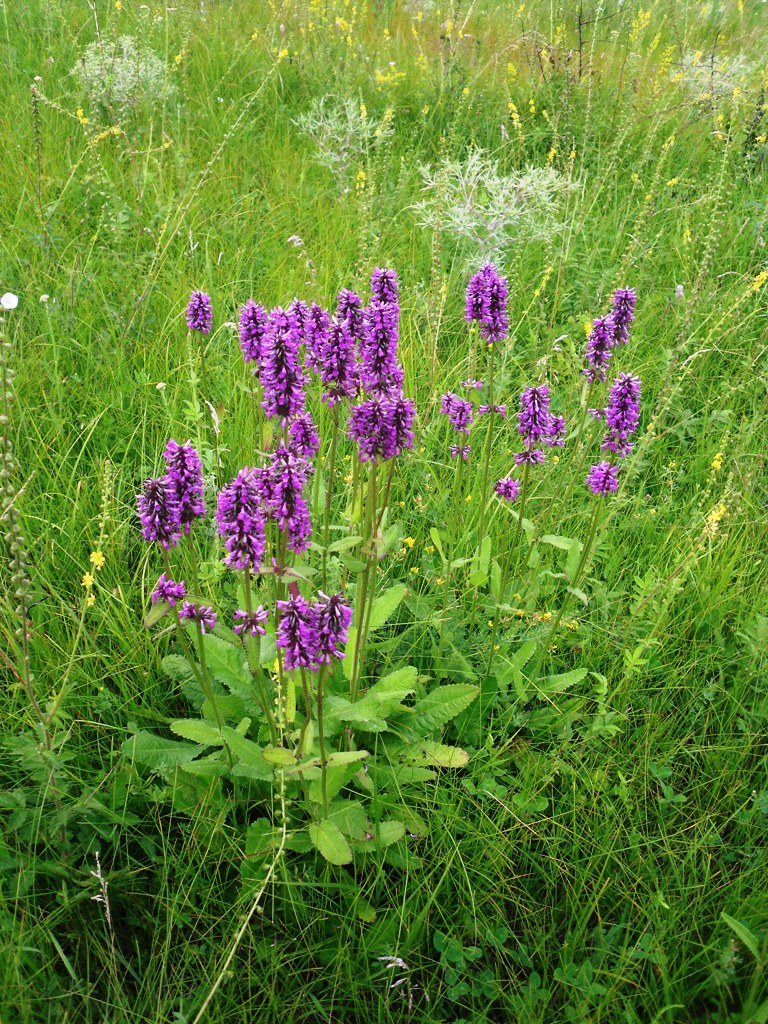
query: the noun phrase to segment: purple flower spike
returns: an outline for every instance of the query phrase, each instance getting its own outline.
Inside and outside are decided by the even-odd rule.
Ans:
[[[467,461],[471,452],[471,445],[459,445],[455,444],[450,446],[450,455],[452,459],[456,459],[460,456],[463,462]]]
[[[177,582],[167,576],[164,572],[159,578],[155,587],[150,596],[152,603],[165,602],[172,607],[176,606],[177,601],[183,601],[186,596],[186,589],[184,581]]]
[[[498,414],[503,418],[505,418],[507,414],[507,407],[505,403],[501,404],[483,404],[478,407],[478,415],[486,415],[492,413]]]
[[[317,658],[319,640],[316,624],[316,618],[312,609],[301,596],[295,596],[286,601],[277,601],[276,606],[280,616],[275,638],[277,646],[285,651],[284,662],[286,670],[311,667]]]
[[[311,460],[316,456],[320,448],[320,439],[317,427],[308,411],[307,412],[293,420],[289,429],[289,447],[296,456],[305,462],[307,472],[313,472],[315,468],[310,465]]]
[[[329,389],[323,393],[322,400],[331,407],[356,394],[357,383],[355,339],[351,329],[346,321],[335,321],[331,323],[323,346],[317,353],[318,368],[323,385]]]
[[[600,381],[605,381],[607,369],[612,357],[612,349],[614,345],[614,327],[611,316],[596,318],[593,323],[593,327],[587,341],[586,354],[586,360],[589,366],[582,371],[590,384]]]
[[[361,462],[374,461],[378,458],[387,459],[400,455],[405,448],[411,448],[413,444],[412,424],[415,408],[413,401],[399,396],[393,399],[378,397],[362,402],[351,410],[348,429],[349,436],[358,443],[358,456]]]
[[[550,434],[551,417],[549,412],[550,398],[549,388],[545,385],[529,387],[521,393],[521,409],[518,415],[518,432],[523,438],[526,445],[532,445]]]
[[[452,426],[457,431],[469,434],[471,425],[474,421],[474,411],[470,402],[453,393],[447,393],[441,396],[441,411],[447,415]]]
[[[514,454],[515,464],[519,466],[527,464],[529,465],[542,464],[545,460],[545,452],[541,449],[526,448],[523,452]]]
[[[142,494],[137,497],[137,507],[140,518],[143,538],[149,542],[157,542],[167,549],[175,547],[181,537],[181,517],[175,490],[169,483],[167,476],[159,479],[151,478],[144,482]]]
[[[598,464],[591,467],[586,479],[586,484],[595,495],[600,495],[618,491],[618,482],[619,464],[614,465],[606,461],[603,461]]]
[[[566,422],[564,417],[560,416],[551,416],[549,426],[549,434],[543,438],[544,443],[550,447],[565,447],[565,442]]]
[[[264,355],[264,341],[267,324],[267,315],[265,309],[256,303],[253,299],[249,299],[240,311],[239,332],[241,347],[245,362],[254,364],[254,372],[259,375]]]
[[[480,334],[489,344],[503,340],[508,336],[508,322],[506,309],[508,291],[506,278],[500,277],[495,266],[487,264],[472,277],[467,289],[465,319],[469,321],[480,321]]]
[[[234,626],[234,632],[238,635],[250,634],[253,638],[266,633],[264,625],[268,619],[268,611],[260,605],[251,615],[243,610],[238,609],[234,614],[235,625]]]
[[[347,642],[348,630],[352,615],[352,608],[345,603],[341,593],[327,597],[321,593],[321,600],[315,603],[314,608],[315,624],[318,638],[316,655],[314,660],[318,668],[321,664],[330,664],[332,656],[341,660],[345,654],[339,648]]]
[[[304,331],[306,350],[306,367],[315,372],[320,372],[322,356],[326,347],[331,321],[330,315],[323,307],[316,303],[312,303],[305,324]]]
[[[613,307],[611,318],[614,330],[613,336],[614,344],[626,344],[629,339],[629,325],[634,319],[634,310],[636,302],[636,294],[634,289],[625,289],[616,290],[613,299]]]
[[[264,360],[261,378],[265,397],[262,405],[269,418],[278,417],[284,426],[293,417],[303,413],[305,407],[304,376],[299,360],[299,346],[302,339],[303,329],[295,309],[286,311],[278,307],[270,311],[265,338]]]
[[[626,374],[619,374],[611,387],[608,404],[604,412],[607,429],[602,445],[603,451],[609,451],[623,458],[631,451],[632,445],[628,438],[637,428],[639,420],[641,383],[639,379]]]
[[[219,493],[216,519],[219,533],[224,539],[227,552],[223,563],[232,569],[245,569],[250,567],[255,573],[259,570],[265,547],[265,515],[262,506],[261,470],[245,468]]]
[[[519,494],[521,485],[517,479],[509,477],[498,480],[495,486],[495,491],[498,496],[508,502],[514,502],[517,498]]]
[[[397,274],[393,269],[385,268],[374,268],[371,277],[371,300],[383,304],[396,304],[398,300],[398,279]]]
[[[338,293],[336,318],[339,322],[345,324],[353,338],[359,341],[363,339],[364,323],[364,309],[361,298],[355,293],[344,288]]]
[[[402,385],[402,372],[397,361],[397,353],[399,333],[399,309],[396,303],[372,302],[364,313],[364,333],[361,349],[362,364],[361,377],[363,387],[370,393],[387,395],[392,389]]]
[[[202,633],[206,632],[214,629],[217,623],[217,615],[214,609],[210,606],[196,604],[191,602],[185,601],[179,614],[180,620],[190,622],[194,621],[198,624]]]
[[[263,481],[265,501],[270,517],[276,521],[279,528],[287,532],[289,539],[289,547],[297,554],[307,549],[312,531],[308,507],[303,495],[303,488],[308,476],[308,469],[306,461],[298,456],[290,449],[281,443],[270,457],[271,464],[264,474]]]
[[[210,296],[203,292],[193,291],[190,296],[187,309],[187,323],[190,331],[198,331],[203,334],[209,334],[212,328],[213,311]]]
[[[179,446],[172,437],[168,443],[164,453],[167,465],[167,479],[171,490],[173,491],[179,507],[180,519],[184,534],[188,536],[193,520],[205,516],[205,508],[203,498],[203,476],[201,459],[192,445]]]

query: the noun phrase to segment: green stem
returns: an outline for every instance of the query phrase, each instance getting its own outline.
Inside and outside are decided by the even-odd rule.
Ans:
[[[317,678],[317,716],[319,741],[321,764],[321,783],[322,797],[324,812],[324,818],[328,817],[329,809],[327,789],[327,760],[324,733],[323,708],[323,678],[325,670],[324,666],[321,666]]]
[[[339,425],[338,407],[333,405],[333,426],[329,462],[329,470],[326,488],[325,516],[324,520],[323,539],[322,571],[323,591],[327,586],[327,564],[330,529],[331,511],[337,452]]]
[[[356,700],[359,689],[359,681],[363,663],[362,654],[366,639],[367,625],[370,619],[369,583],[372,577],[375,584],[375,573],[372,573],[373,564],[376,558],[374,525],[377,517],[377,490],[376,486],[378,467],[376,462],[369,464],[368,477],[368,491],[365,512],[365,523],[363,552],[366,558],[366,568],[358,578],[355,608],[356,618],[359,613],[359,623],[350,690],[351,700]]]
[[[250,671],[256,687],[258,699],[268,722],[272,744],[277,746],[277,728],[265,685],[257,650],[260,650],[260,644],[256,638],[248,634],[243,636],[243,641]],[[253,616],[253,602],[250,575],[250,571],[247,567],[244,571],[244,586],[246,610],[249,616]]]

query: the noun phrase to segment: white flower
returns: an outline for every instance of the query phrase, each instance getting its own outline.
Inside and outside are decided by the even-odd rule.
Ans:
[[[40,296],[39,301],[41,303],[47,303],[49,300],[49,296],[46,292]]]
[[[14,310],[18,305],[18,298],[14,293],[6,292],[0,299],[0,305],[5,310]]]

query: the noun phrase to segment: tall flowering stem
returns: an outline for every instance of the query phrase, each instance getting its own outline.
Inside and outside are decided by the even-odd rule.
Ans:
[[[374,568],[376,556],[377,488],[378,465],[373,461],[368,468],[368,482],[365,509],[365,518],[363,550],[366,561],[366,567],[358,576],[355,605],[357,626],[357,636],[350,688],[351,699],[356,701],[359,690],[360,678],[362,670],[362,658],[361,653],[364,649],[370,618],[370,614],[375,588],[375,577]]]
[[[494,403],[494,379],[495,345],[489,344],[490,352],[488,370],[488,402],[491,408],[488,418],[488,425],[483,454],[482,482],[480,500],[480,515],[478,531],[478,550],[481,554],[485,537],[486,509],[488,498],[488,486],[491,455],[496,417],[493,411]]]
[[[331,510],[333,494],[333,485],[335,476],[339,430],[339,422],[338,405],[332,406],[333,424],[329,460],[329,469],[326,487],[325,504],[325,513],[323,529],[322,579],[324,590],[327,585],[327,568],[328,548],[330,536],[330,530]]]
[[[277,745],[278,733],[274,715],[268,696],[259,659],[260,641],[254,634],[255,631],[264,635],[263,629],[253,626],[257,621],[254,610],[250,569],[246,567],[243,571],[244,592],[247,618],[245,619],[246,627],[241,632],[250,671],[256,687],[259,702],[267,720],[273,745]]]
[[[203,389],[203,404],[213,411],[214,405],[207,372],[205,338],[211,333],[213,321],[213,314],[211,298],[205,292],[193,291],[190,296],[187,308],[186,316],[189,333],[197,336]],[[217,485],[221,486],[220,474],[221,470],[218,443],[218,423],[212,414],[213,444]]]

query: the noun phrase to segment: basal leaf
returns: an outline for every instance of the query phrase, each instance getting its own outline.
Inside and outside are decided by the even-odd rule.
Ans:
[[[175,767],[189,763],[203,751],[202,746],[163,738],[145,731],[139,731],[122,744],[121,749],[124,755],[134,762],[149,768],[162,774],[172,771]]]
[[[218,727],[196,719],[183,719],[170,722],[170,729],[178,735],[195,742],[211,746],[219,746],[223,745],[223,739]]]
[[[309,837],[313,845],[327,861],[336,865],[344,865],[352,862],[352,852],[348,842],[337,825],[328,818],[319,822],[313,823],[308,826]]]
[[[401,584],[397,584],[386,591],[374,600],[370,613],[369,630],[373,631],[384,625],[394,612],[402,600],[407,588]]]
[[[433,733],[465,709],[477,696],[479,689],[477,685],[460,683],[439,686],[417,702],[407,722],[407,731],[419,736],[426,736]]]

